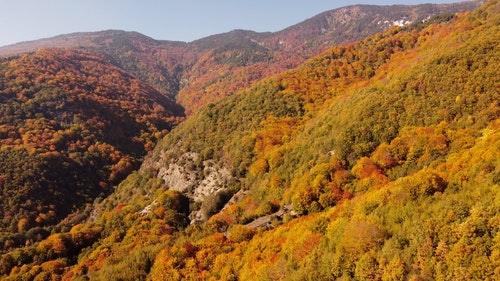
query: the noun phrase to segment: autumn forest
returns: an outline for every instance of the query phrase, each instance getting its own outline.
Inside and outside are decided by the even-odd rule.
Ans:
[[[314,33],[319,17],[272,35],[239,30],[190,42],[157,41],[135,33],[112,31],[76,35],[80,46],[54,39],[54,47],[0,55],[0,280],[434,280],[500,280],[500,0],[491,0],[450,10],[435,6],[421,6],[413,13],[424,16],[432,12],[432,17],[409,24],[345,35]],[[358,31],[369,19],[364,18],[350,27]],[[289,38],[287,45],[277,43],[278,38]],[[367,6],[353,9],[377,9]]]

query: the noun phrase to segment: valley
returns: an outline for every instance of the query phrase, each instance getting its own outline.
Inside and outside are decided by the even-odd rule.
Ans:
[[[273,34],[238,30],[189,42],[160,41],[136,33],[116,30],[69,34],[0,48],[0,196],[0,280],[494,280],[500,277],[500,191],[499,134],[500,4],[498,0],[440,5],[394,6],[357,5],[329,11]]]

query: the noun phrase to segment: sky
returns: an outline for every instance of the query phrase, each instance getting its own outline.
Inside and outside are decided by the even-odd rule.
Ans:
[[[457,0],[360,0],[351,1],[343,0],[184,0],[24,0],[0,0],[0,46],[76,32],[85,32],[115,29],[130,31],[136,31],[158,40],[171,40],[188,42],[211,35],[227,32],[236,29],[243,29],[261,32],[270,31],[278,31],[312,17],[322,12],[345,6],[356,4],[390,5],[397,4],[447,3],[460,2]]]

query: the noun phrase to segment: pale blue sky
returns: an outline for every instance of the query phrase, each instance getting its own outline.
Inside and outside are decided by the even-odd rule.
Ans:
[[[258,31],[278,31],[316,15],[324,11],[355,4],[370,4],[381,5],[404,4],[439,3],[460,2],[456,0],[362,0],[349,1],[343,0],[183,0],[170,0],[0,0],[0,46],[11,44],[18,42],[39,39],[67,33],[78,32],[97,31],[109,29],[117,29],[129,31],[137,31],[155,39],[169,40],[190,41],[214,34],[226,32],[236,29],[244,29]]]

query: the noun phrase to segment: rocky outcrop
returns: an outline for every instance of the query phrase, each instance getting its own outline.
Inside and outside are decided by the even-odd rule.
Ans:
[[[162,153],[159,159],[155,160],[150,158],[145,161],[140,172],[144,172],[147,169],[152,169],[158,178],[162,179],[166,188],[172,190],[178,191],[183,193],[190,199],[192,208],[190,215],[191,221],[206,220],[207,216],[201,207],[205,199],[214,197],[217,193],[228,189],[230,183],[233,179],[229,168],[212,160],[208,160],[200,161],[199,155],[194,152],[188,152],[184,153],[179,157],[173,157],[173,154],[167,151]]]

